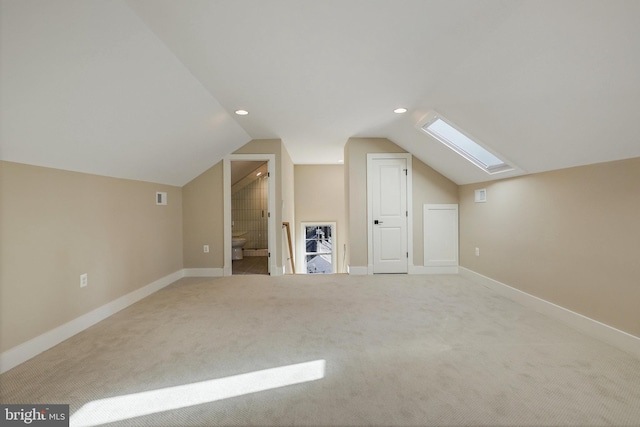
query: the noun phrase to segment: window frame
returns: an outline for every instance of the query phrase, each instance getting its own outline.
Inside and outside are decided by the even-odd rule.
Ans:
[[[307,227],[330,227],[331,231],[331,237],[332,249],[330,253],[331,255],[331,265],[332,269],[331,273],[325,273],[328,274],[336,274],[337,270],[337,261],[336,242],[337,244],[336,226],[337,222],[333,221],[308,221],[304,222],[301,222],[301,229],[300,238],[301,242],[300,247],[301,258],[300,267],[301,265],[300,273],[305,274],[313,274],[307,272],[307,256],[318,252],[307,252],[306,247],[306,231]]]
[[[449,120],[437,112],[432,110],[419,122],[417,127],[422,131],[470,162],[490,175],[517,170],[519,168],[509,161],[503,156],[490,149],[476,138],[473,137]],[[496,165],[489,165],[482,161],[459,145],[455,142],[441,134],[429,129],[429,127],[438,121],[442,122],[472,142],[479,148],[502,162]]]

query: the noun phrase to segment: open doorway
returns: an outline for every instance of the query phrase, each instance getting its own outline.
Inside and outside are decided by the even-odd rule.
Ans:
[[[278,274],[275,263],[278,250],[275,243],[276,232],[275,197],[275,154],[233,154],[226,157],[223,162],[224,198],[224,261],[223,276],[235,274]],[[264,266],[265,262],[267,267],[265,272]]]
[[[232,274],[269,274],[268,257],[268,219],[269,215],[268,204],[268,166],[266,161],[237,160],[239,161],[231,161],[231,222],[232,247],[231,255],[232,265]]]

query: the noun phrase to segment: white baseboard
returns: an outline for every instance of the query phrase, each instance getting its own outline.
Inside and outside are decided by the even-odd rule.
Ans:
[[[179,270],[121,297],[94,310],[45,333],[26,342],[10,349],[0,354],[0,373],[3,373],[43,352],[116,313],[178,280],[184,277],[184,270]]]
[[[363,266],[352,266],[348,265],[347,268],[347,273],[350,275],[367,275],[368,273],[368,268]]]
[[[183,277],[223,277],[223,268],[183,268],[184,275]]]
[[[427,275],[450,274],[458,274],[459,270],[458,266],[443,266],[439,267],[433,266],[409,266],[409,274],[422,275]]]
[[[460,267],[460,275],[477,282],[491,289],[512,300],[562,322],[584,333],[620,349],[640,359],[640,338],[565,308],[512,287],[463,267]]]

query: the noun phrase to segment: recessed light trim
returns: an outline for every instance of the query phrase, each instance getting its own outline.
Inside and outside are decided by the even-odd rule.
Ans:
[[[247,110],[239,109],[240,110],[236,110],[235,113],[237,115],[244,116],[249,114],[249,112]]]
[[[398,114],[402,114],[407,112],[408,111],[407,108],[401,107],[393,110],[394,113]]]

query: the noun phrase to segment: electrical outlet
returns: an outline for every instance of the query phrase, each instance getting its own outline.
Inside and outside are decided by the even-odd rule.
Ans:
[[[475,256],[480,256],[480,250],[477,246],[475,249]]]
[[[204,253],[209,253],[209,245],[204,245],[203,248]]]
[[[88,274],[86,273],[80,275],[80,287],[82,288],[87,286],[88,284]]]

